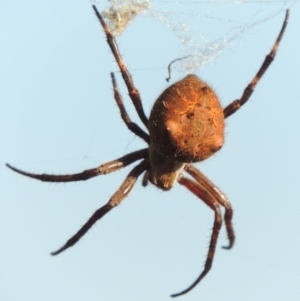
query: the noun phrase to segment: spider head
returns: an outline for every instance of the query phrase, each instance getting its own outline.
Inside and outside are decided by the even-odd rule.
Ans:
[[[152,145],[150,145],[149,150],[149,158],[151,165],[151,167],[147,175],[150,182],[154,185],[163,190],[167,190],[171,189],[177,180],[180,173],[184,167],[186,163],[178,162],[173,159],[167,158],[162,154]]]

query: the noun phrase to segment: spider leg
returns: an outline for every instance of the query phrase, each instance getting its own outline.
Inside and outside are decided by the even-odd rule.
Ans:
[[[62,175],[38,174],[31,173],[20,170],[14,167],[9,164],[6,164],[7,167],[18,173],[28,177],[40,180],[46,182],[63,182],[80,181],[89,179],[96,176],[113,172],[133,163],[134,162],[148,157],[148,149],[141,149],[143,150],[136,151],[117,159],[101,165],[99,167],[86,170],[82,172],[74,174]]]
[[[99,20],[107,38],[107,42],[115,58],[118,65],[123,78],[127,87],[130,97],[141,120],[146,127],[148,127],[148,119],[145,114],[143,108],[142,103],[138,89],[136,88],[134,84],[131,76],[123,60],[119,50],[115,39],[109,30],[105,22],[95,5],[92,5],[93,8],[98,19]]]
[[[119,92],[114,73],[112,71],[111,73],[112,83],[113,85],[114,97],[120,110],[121,116],[128,129],[141,138],[147,143],[149,144],[150,142],[150,138],[148,134],[139,127],[136,123],[132,122],[126,110],[121,96]]]
[[[171,297],[176,297],[185,294],[191,290],[204,278],[211,268],[214,256],[217,241],[219,233],[222,223],[222,217],[220,207],[218,202],[216,199],[204,185],[181,175],[178,180],[179,183],[184,186],[188,189],[198,197],[209,207],[214,211],[215,215],[211,238],[210,240],[208,253],[204,267],[204,269],[196,280],[186,289],[180,292],[181,293],[172,294]]]
[[[288,22],[289,14],[289,10],[287,10],[283,24],[279,34],[270,52],[266,57],[258,72],[244,91],[242,97],[239,99],[235,100],[231,103],[223,110],[225,119],[231,115],[236,112],[239,108],[247,102],[252,94],[257,84],[260,80],[274,59],[279,45],[283,36]]]
[[[136,182],[138,177],[147,169],[149,168],[149,163],[147,158],[140,163],[132,169],[120,187],[114,194],[110,199],[107,204],[106,204],[94,212],[94,213],[85,224],[81,227],[79,231],[68,240],[61,248],[56,251],[52,252],[51,255],[56,255],[62,252],[77,243],[94,224],[113,208],[120,204],[123,199],[128,195]]]
[[[223,246],[224,249],[228,249],[232,248],[233,244],[234,244],[235,238],[232,222],[233,212],[232,207],[228,199],[222,191],[215,185],[203,174],[196,168],[192,165],[191,164],[187,164],[184,169],[188,173],[193,177],[195,178],[195,180],[205,187],[205,189],[209,191],[214,197],[218,202],[219,204],[225,208],[224,220],[225,222],[229,244],[228,246]]]

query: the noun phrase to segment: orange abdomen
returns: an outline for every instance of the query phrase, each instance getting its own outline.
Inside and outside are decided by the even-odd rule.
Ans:
[[[224,119],[223,110],[217,96],[211,88],[204,82],[194,75],[188,75],[182,80],[172,85],[163,92],[156,101],[152,109],[149,121],[149,128],[151,140],[151,146],[163,156],[181,162],[195,162],[203,160],[209,157],[221,148],[224,142]]]

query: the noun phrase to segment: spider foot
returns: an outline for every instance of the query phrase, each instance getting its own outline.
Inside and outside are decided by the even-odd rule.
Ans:
[[[231,244],[227,246],[222,246],[222,249],[224,249],[228,250],[232,248],[233,244]]]
[[[49,253],[53,256],[54,256],[59,254],[65,250],[70,246],[67,245],[65,245],[56,251]]]
[[[230,240],[229,243],[229,245],[227,246],[222,246],[222,249],[224,249],[228,250],[232,248],[234,244],[234,240]]]

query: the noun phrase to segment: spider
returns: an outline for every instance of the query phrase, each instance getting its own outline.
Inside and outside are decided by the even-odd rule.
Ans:
[[[122,118],[129,130],[145,141],[148,147],[128,154],[115,160],[103,164],[98,167],[86,170],[80,173],[63,175],[37,174],[26,172],[7,164],[10,169],[25,176],[47,182],[59,182],[82,181],[100,175],[110,173],[123,168],[137,161],[141,161],[129,173],[120,187],[113,195],[106,204],[94,212],[87,222],[59,249],[51,254],[56,255],[64,251],[78,242],[83,235],[101,218],[120,203],[130,192],[140,175],[144,174],[141,185],[145,186],[150,182],[157,187],[165,191],[171,189],[177,182],[185,187],[205,203],[208,207],[214,211],[214,222],[207,255],[203,270],[198,277],[188,288],[170,296],[175,297],[185,294],[194,288],[206,275],[212,267],[217,240],[222,223],[222,216],[221,207],[225,208],[224,218],[229,244],[223,248],[228,249],[232,248],[235,238],[232,222],[233,212],[231,205],[225,194],[197,169],[190,163],[199,162],[206,159],[222,148],[224,141],[224,120],[235,112],[248,101],[258,83],[273,60],[287,25],[289,14],[287,9],[284,21],[279,34],[270,52],[266,57],[258,72],[244,91],[240,99],[235,100],[223,109],[215,93],[208,85],[195,75],[191,74],[166,89],[155,102],[148,120],[144,112],[140,95],[120,54],[116,41],[96,7],[92,6],[97,17],[103,29],[109,46],[117,63],[133,104],[140,119],[149,132],[149,135],[138,125],[131,121],[119,92],[114,73],[111,73],[114,96]],[[185,176],[186,172],[190,177]]]

